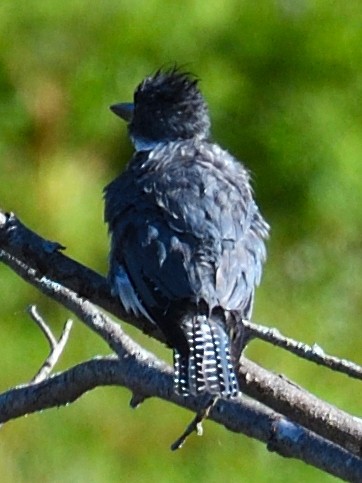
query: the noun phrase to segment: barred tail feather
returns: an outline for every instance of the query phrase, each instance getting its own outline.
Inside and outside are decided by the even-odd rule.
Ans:
[[[189,355],[180,355],[176,350],[174,353],[174,361],[175,373],[174,380],[176,392],[184,395],[188,394],[197,395],[207,392],[211,394],[216,394],[226,398],[235,397],[239,394],[239,390],[237,381],[231,360],[229,345],[229,339],[222,326],[216,321],[209,319],[205,316],[194,316],[183,322],[183,327],[189,349]]]
[[[174,388],[176,393],[180,395],[184,395],[185,396],[189,394],[188,383],[188,357],[181,356],[181,354],[175,350],[174,350],[173,354],[174,358]]]

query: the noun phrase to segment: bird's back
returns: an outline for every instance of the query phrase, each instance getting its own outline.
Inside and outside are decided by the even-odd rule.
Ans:
[[[120,287],[117,281],[120,266],[128,278],[141,305],[142,312],[159,325],[170,345],[182,354],[190,352],[189,325],[187,321],[194,320],[194,326],[201,327],[198,332],[208,338],[228,336],[227,315],[235,312],[244,319],[250,316],[255,286],[259,283],[265,252],[264,241],[269,231],[253,200],[247,171],[225,151],[216,145],[204,141],[190,140],[163,144],[150,151],[137,153],[124,173],[106,188],[106,218],[112,231],[111,278],[112,285]],[[211,326],[205,325],[203,317],[207,320],[215,319]],[[127,298],[127,293],[120,293],[121,298]]]

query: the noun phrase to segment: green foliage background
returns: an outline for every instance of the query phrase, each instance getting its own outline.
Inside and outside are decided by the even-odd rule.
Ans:
[[[24,222],[47,238],[66,244],[68,255],[106,274],[108,242],[103,219],[102,188],[119,172],[132,153],[125,126],[107,110],[114,101],[130,100],[136,83],[160,66],[176,62],[199,75],[212,114],[214,139],[246,163],[253,173],[257,199],[272,227],[268,261],[262,286],[258,292],[254,320],[279,328],[288,335],[309,343],[318,342],[326,351],[361,362],[362,180],[362,6],[358,0],[328,2],[320,0],[233,0],[215,1],[107,0],[88,2],[81,0],[1,0],[0,11],[0,206],[15,212]],[[158,400],[146,401],[136,412],[128,408],[129,392],[121,388],[100,388],[69,407],[51,410],[9,423],[0,430],[0,473],[2,482],[186,482],[260,482],[299,481],[330,482],[335,479],[301,463],[268,453],[262,444],[207,422],[203,438],[192,437],[181,451],[173,455],[168,448],[192,415]],[[31,378],[47,354],[47,345],[24,311],[27,304],[36,302],[57,332],[68,315],[0,265],[0,375],[0,391]],[[256,342],[247,351],[248,356],[274,371],[282,372],[321,397],[357,415],[361,415],[361,385]],[[108,353],[108,348],[78,322],[58,369],[62,369],[94,355]],[[130,330],[141,342],[169,360],[169,351]]]

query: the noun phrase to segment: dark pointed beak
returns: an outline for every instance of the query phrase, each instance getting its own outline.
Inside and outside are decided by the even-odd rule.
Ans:
[[[129,122],[132,120],[134,109],[134,104],[132,103],[118,103],[120,104],[115,104],[111,106],[110,105],[110,110],[115,114],[120,117],[127,122]]]

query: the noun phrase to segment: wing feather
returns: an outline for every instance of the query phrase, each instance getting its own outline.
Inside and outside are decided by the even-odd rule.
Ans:
[[[137,154],[127,171],[106,189],[106,218],[112,230],[114,252],[110,262],[123,266],[134,290],[130,292],[128,284],[124,284],[124,274],[118,277],[117,283],[129,310],[152,314],[155,310],[164,314],[173,301],[190,300],[197,304],[202,299],[211,310],[218,305],[227,310],[237,310],[249,315],[255,286],[259,283],[265,255],[264,241],[268,234],[268,226],[261,216],[253,200],[247,171],[226,152],[215,145],[204,142],[171,143],[154,149],[151,156],[145,152]]]

